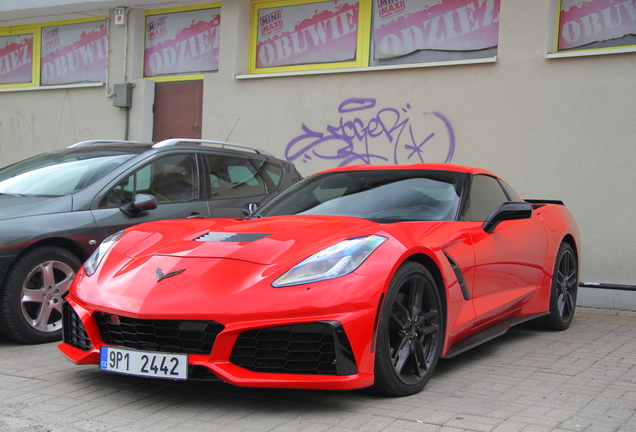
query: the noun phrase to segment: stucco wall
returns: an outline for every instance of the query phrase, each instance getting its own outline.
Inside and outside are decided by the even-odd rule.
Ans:
[[[244,67],[243,59],[237,57],[235,27],[246,24],[243,14],[250,2],[224,2],[221,73],[205,77],[204,132],[205,138],[226,139],[234,126],[229,140],[241,143],[251,143],[292,159],[303,174],[338,165],[347,159],[345,141],[330,139],[305,152],[299,151],[314,142],[317,138],[297,139],[304,134],[303,125],[316,134],[330,135],[329,126],[350,134],[351,129],[338,127],[343,122],[355,122],[359,133],[369,139],[350,139],[356,153],[370,153],[392,161],[397,147],[398,162],[442,162],[446,160],[451,146],[450,129],[454,137],[453,163],[481,166],[503,176],[525,198],[562,199],[579,222],[583,243],[582,276],[636,281],[636,230],[632,230],[631,215],[636,214],[636,201],[630,199],[633,180],[631,171],[636,162],[636,124],[633,103],[636,97],[633,75],[636,65],[636,53],[555,59],[545,59],[550,31],[551,2],[547,0],[524,2],[502,0],[498,59],[496,63],[397,70],[236,80],[231,67],[236,63],[239,74]],[[369,138],[380,120],[392,132]],[[405,145],[420,146],[432,133],[436,134],[421,146],[421,152],[404,150]],[[407,122],[399,139],[396,123]],[[346,112],[357,106],[369,109]],[[397,114],[382,109],[394,108]],[[409,142],[412,127],[414,142]]]
[[[579,223],[583,243],[582,276],[588,278],[636,281],[636,230],[632,229],[631,219],[636,212],[636,201],[631,199],[633,182],[632,170],[636,163],[636,119],[634,114],[636,53],[545,59],[546,48],[551,44],[553,0],[502,0],[499,47],[497,62],[411,69],[239,79],[246,69],[250,0],[224,0],[222,10],[220,73],[204,77],[203,137],[254,145],[293,161],[304,175],[343,163],[438,162],[448,161],[487,168],[505,178],[525,198],[563,199]],[[113,107],[107,95],[110,84],[126,81],[135,82],[129,138],[147,140],[151,134],[153,82],[141,79],[140,59],[143,24],[143,9],[131,10],[127,40],[124,27],[110,26],[109,84],[101,88],[0,92],[0,165],[5,165],[36,153],[62,147],[86,138],[124,138],[125,110]],[[338,132],[353,136],[354,126],[359,136],[344,140],[337,137]]]

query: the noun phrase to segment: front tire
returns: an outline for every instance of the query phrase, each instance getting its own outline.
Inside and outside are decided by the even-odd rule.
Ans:
[[[62,295],[67,292],[76,273],[82,264],[77,257],[67,250],[56,246],[39,246],[18,258],[7,273],[0,295],[0,319],[2,331],[7,337],[17,342],[33,344],[51,342],[62,339]]]
[[[443,336],[443,316],[440,298],[434,279],[428,270],[420,264],[413,262],[407,262],[399,268],[390,284],[381,312],[376,349],[374,388],[379,392],[391,396],[408,396],[420,392],[431,378],[441,353]]]

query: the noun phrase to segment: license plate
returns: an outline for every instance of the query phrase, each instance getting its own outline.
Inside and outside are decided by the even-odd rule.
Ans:
[[[100,350],[100,369],[125,374],[177,380],[186,380],[188,372],[188,354],[176,354],[138,351],[113,347],[102,346]]]

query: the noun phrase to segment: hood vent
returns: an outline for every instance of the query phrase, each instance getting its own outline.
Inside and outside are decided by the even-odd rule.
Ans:
[[[237,233],[215,232],[211,232],[204,235],[198,237],[193,240],[196,241],[219,242],[252,242],[261,239],[272,234],[246,233]]]

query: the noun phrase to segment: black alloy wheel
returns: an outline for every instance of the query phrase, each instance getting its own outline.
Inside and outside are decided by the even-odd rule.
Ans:
[[[566,243],[562,243],[559,249],[555,263],[553,274],[550,298],[550,314],[544,317],[542,322],[551,330],[564,330],[569,327],[573,319],[575,311],[579,280],[578,275],[578,264],[576,255],[572,247]]]
[[[392,396],[406,396],[420,392],[432,376],[441,352],[443,336],[443,317],[440,298],[434,279],[425,267],[415,262],[406,262],[397,271],[390,285],[381,313],[376,350],[375,379],[374,388],[381,393]]]

